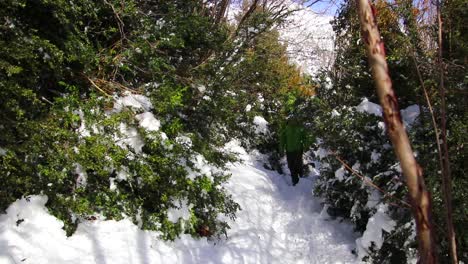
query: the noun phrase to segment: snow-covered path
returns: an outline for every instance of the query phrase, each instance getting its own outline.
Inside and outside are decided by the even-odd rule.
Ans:
[[[347,224],[329,220],[326,213],[321,212],[321,206],[316,198],[312,196],[313,177],[302,178],[297,186],[290,186],[290,178],[265,169],[250,156],[240,150],[241,156],[244,160],[242,164],[231,165],[232,179],[228,186],[236,201],[240,204],[243,210],[238,213],[238,219],[231,225],[232,229],[229,233],[229,240],[225,242],[225,247],[232,248],[234,252],[242,250],[245,254],[231,263],[357,263],[356,258],[350,253],[354,246],[355,236],[352,231],[352,226]]]
[[[188,236],[183,236],[174,242],[165,242],[157,239],[154,232],[140,230],[129,221],[96,221],[80,224],[76,233],[71,237],[67,238],[58,220],[47,213],[44,207],[47,198],[39,196],[32,196],[29,202],[23,199],[11,205],[6,215],[0,215],[0,264],[21,263],[47,264],[76,263],[122,264],[133,263],[257,263],[261,264],[280,263],[357,263],[356,257],[351,254],[356,236],[352,233],[352,226],[332,220],[321,213],[321,206],[311,193],[313,177],[303,179],[294,188],[286,183],[290,180],[279,174],[264,169],[249,155],[239,148],[243,162],[230,165],[232,177],[227,187],[243,210],[239,212],[236,222],[230,222],[231,228],[228,232],[228,239],[212,243],[205,239],[195,240]],[[17,226],[18,219],[25,220]]]

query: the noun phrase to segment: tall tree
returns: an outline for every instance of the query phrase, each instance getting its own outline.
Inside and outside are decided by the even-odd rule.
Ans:
[[[430,195],[426,188],[421,168],[417,162],[414,156],[411,145],[401,119],[397,99],[392,87],[392,83],[386,61],[384,43],[380,35],[376,20],[376,12],[368,0],[357,0],[358,11],[361,27],[361,34],[366,47],[369,64],[376,87],[380,103],[383,109],[383,114],[389,136],[395,149],[395,153],[400,161],[403,172],[406,178],[406,182],[408,187],[413,214],[416,221],[419,246],[419,250],[421,263],[430,264],[437,263],[437,257],[435,249],[435,237],[433,227],[431,212],[431,200]]]

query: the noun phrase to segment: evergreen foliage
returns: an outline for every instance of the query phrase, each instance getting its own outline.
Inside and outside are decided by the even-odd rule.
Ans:
[[[351,220],[359,231],[364,232],[379,203],[388,206],[388,214],[396,224],[390,233],[384,231],[384,241],[381,247],[372,246],[367,249],[365,260],[374,263],[409,263],[415,256],[417,244],[414,240],[414,229],[409,208],[404,203],[407,193],[399,167],[379,119],[372,115],[357,112],[355,107],[366,97],[375,102],[376,98],[360,34],[354,1],[350,1],[342,6],[333,24],[337,39],[337,54],[332,72],[324,72],[319,80],[321,84],[317,90],[318,101],[314,115],[308,118],[314,119],[314,134],[320,135],[320,147],[333,153],[319,157],[322,163],[320,170],[321,175],[316,186],[315,193],[325,199],[329,214]],[[432,46],[422,42],[423,37],[436,36],[435,26],[421,26],[423,33],[414,22],[415,11],[409,1],[393,6],[377,0],[375,4],[380,29],[385,45],[389,69],[401,108],[418,103],[421,114],[412,126],[407,126],[417,158],[424,170],[424,174],[432,195],[434,218],[437,227],[439,251],[442,263],[448,263],[448,245],[446,240],[445,211],[441,181],[440,167],[431,116],[424,98],[421,83],[418,77],[416,67],[421,71],[425,86],[429,91],[431,101],[435,109],[436,120],[440,118],[440,100],[438,88],[439,69],[435,64],[437,51],[427,48]],[[466,69],[465,41],[460,35],[466,27],[459,27],[461,15],[455,15],[466,6],[456,1],[446,1],[443,5],[444,15],[448,25],[444,27],[444,51],[448,114],[449,150],[453,181],[454,222],[457,235],[459,258],[466,262],[466,231],[462,226],[467,217],[462,209],[468,200],[463,187],[466,182],[466,152],[464,148],[466,133],[466,101],[462,95],[466,82],[465,74],[455,69]],[[377,186],[371,186],[345,168],[337,158],[343,160],[358,173]],[[399,21],[404,21],[404,27],[399,27]]]
[[[0,5],[1,28],[0,35],[0,105],[1,131],[0,206],[3,210],[16,199],[33,194],[46,194],[50,211],[64,222],[67,233],[71,234],[79,222],[99,216],[108,219],[130,218],[143,229],[160,230],[163,238],[172,239],[183,232],[198,236],[217,236],[224,233],[228,227],[219,215],[234,218],[239,207],[222,186],[229,176],[224,171],[226,162],[235,159],[220,148],[235,136],[246,136],[245,143],[257,136],[252,121],[255,114],[276,112],[278,108],[273,99],[297,71],[288,64],[283,46],[278,43],[278,34],[270,30],[271,26],[281,21],[273,19],[271,11],[254,12],[238,30],[225,22],[215,23],[210,4],[197,1],[164,1],[152,0],[116,1],[111,0],[70,2],[41,0],[23,1],[3,1]],[[119,105],[119,100],[130,94],[147,96],[153,107],[128,107]],[[147,130],[138,120],[140,114],[152,115],[162,124],[160,129]],[[170,212],[180,207],[187,207],[191,217],[171,221]],[[258,96],[268,97],[268,104],[257,105]],[[244,110],[249,103],[254,107],[246,117]],[[212,167],[211,172],[201,169],[200,164]]]

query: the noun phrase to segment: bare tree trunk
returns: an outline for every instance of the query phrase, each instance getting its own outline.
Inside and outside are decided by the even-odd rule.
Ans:
[[[382,106],[384,119],[390,139],[394,147],[396,155],[400,162],[407,183],[413,215],[416,221],[419,249],[420,263],[427,264],[433,264],[437,263],[437,257],[435,249],[435,235],[433,227],[431,212],[431,200],[430,195],[425,186],[422,169],[417,162],[414,156],[408,136],[402,122],[396,96],[392,87],[392,82],[389,74],[385,56],[384,44],[380,36],[375,17],[376,12],[368,0],[356,0],[358,8],[358,13],[361,25],[361,32],[367,51],[369,63],[381,106]]]
[[[441,104],[440,108],[441,112],[441,130],[443,159],[442,178],[444,198],[446,207],[447,238],[449,245],[450,257],[453,264],[458,264],[456,239],[452,216],[452,188],[451,171],[448,150],[448,145],[446,133],[446,107],[445,96],[444,73],[444,69],[442,51],[443,46],[442,39],[442,29],[441,6],[440,0],[437,4],[438,38],[438,63],[440,74],[440,79],[439,88],[441,100]],[[438,145],[441,142],[437,142]]]
[[[230,2],[230,0],[222,0],[220,4],[219,5],[219,9],[217,5],[217,11],[215,19],[215,24],[219,24],[221,21],[225,16],[226,11],[228,6],[229,6]]]

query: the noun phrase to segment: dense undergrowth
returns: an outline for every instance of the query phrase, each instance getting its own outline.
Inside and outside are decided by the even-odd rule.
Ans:
[[[216,20],[217,8],[212,2],[139,0],[131,1],[24,1],[3,1],[0,5],[1,28],[0,35],[0,111],[1,127],[0,206],[3,210],[17,198],[34,194],[47,194],[49,211],[65,222],[65,228],[70,235],[80,221],[97,217],[108,219],[130,218],[142,228],[161,231],[163,238],[174,239],[179,233],[189,233],[196,236],[218,236],[225,233],[227,225],[222,215],[233,219],[239,207],[225,191],[223,184],[229,176],[223,168],[226,162],[236,158],[222,149],[223,145],[235,137],[244,138],[243,143],[250,147],[262,140],[255,130],[254,117],[263,113],[273,115],[281,109],[277,100],[281,93],[300,82],[296,68],[288,64],[284,47],[278,43],[278,34],[271,28],[283,20],[273,16],[274,10],[265,8],[256,10],[236,25]],[[264,103],[259,103],[259,98],[264,98]]]

